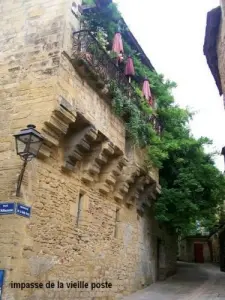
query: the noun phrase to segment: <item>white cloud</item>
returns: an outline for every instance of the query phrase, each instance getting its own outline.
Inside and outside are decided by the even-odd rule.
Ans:
[[[172,0],[171,1],[165,0],[158,1],[154,0],[141,0],[137,1],[123,0],[117,0],[120,9],[129,27],[141,45],[157,71],[164,74],[168,78],[177,82],[178,87],[174,93],[176,101],[183,107],[187,106],[192,107],[195,111],[199,111],[191,124],[193,134],[197,137],[206,136],[213,140],[215,148],[219,151],[225,144],[225,137],[220,129],[225,127],[225,114],[222,100],[219,96],[214,80],[207,65],[206,60],[203,54],[203,49],[206,21],[206,15],[208,11],[219,5],[219,0],[192,0],[188,1]],[[219,156],[215,160],[218,168],[223,171],[223,157]]]

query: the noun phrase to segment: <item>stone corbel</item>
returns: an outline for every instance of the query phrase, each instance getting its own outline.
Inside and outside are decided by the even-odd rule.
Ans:
[[[143,173],[142,172],[142,176],[140,173],[140,177],[137,177],[134,183],[130,188],[125,200],[125,204],[126,202],[128,206],[135,206],[140,196],[140,193],[144,191],[144,187],[146,179]]]
[[[142,217],[145,213],[146,208],[148,208],[151,206],[147,205],[146,204],[144,201],[139,201],[137,202],[136,203],[136,208],[138,215]]]
[[[93,143],[97,138],[98,134],[98,130],[93,126],[92,127],[91,125],[84,128],[80,131],[78,132],[73,134],[69,139],[65,153],[65,162],[63,167],[61,168],[65,171],[73,171],[74,168],[77,162],[82,160],[84,156],[86,156],[88,152],[92,151],[91,150],[91,147]]]
[[[101,171],[100,177],[100,181],[98,185],[98,188],[101,193],[107,194],[110,192],[112,192],[118,178],[127,162],[127,160],[123,155],[119,156],[115,146],[115,152],[114,157],[111,158],[107,165],[105,165]]]
[[[159,183],[153,183],[151,186],[151,190],[150,194],[151,198],[155,200],[156,201],[158,196],[161,194],[161,187]]]
[[[123,173],[120,177],[119,175],[117,182],[115,186],[114,193],[114,198],[115,200],[120,202],[123,201],[124,197],[128,194],[129,190],[135,181],[136,177],[140,176],[141,171],[140,167],[134,164],[135,165],[128,165],[123,169]],[[127,198],[126,200],[129,202],[129,201]]]
[[[83,182],[88,183],[93,182],[96,176],[100,174],[100,172],[104,165],[106,165],[111,156],[114,154],[114,145],[109,141],[106,141],[99,143],[94,147],[92,151],[89,155],[85,156],[85,162],[84,160],[81,170],[82,168],[82,173],[81,178]]]
[[[145,177],[145,181],[143,190],[142,191],[139,195],[139,198],[137,202],[136,200],[136,207],[137,211],[139,214],[143,214],[144,212],[145,207],[146,207],[150,208],[156,199],[157,195],[156,194],[156,187],[160,186],[152,179],[154,178],[147,176]]]
[[[46,158],[50,157],[51,149],[53,147],[58,147],[61,138],[66,135],[70,124],[75,122],[76,120],[76,113],[71,105],[64,98],[60,97],[59,98],[57,104],[52,112],[51,116],[50,117],[47,121],[45,121],[44,125],[41,131],[41,133],[44,138],[44,142],[39,152],[39,157],[42,158]]]

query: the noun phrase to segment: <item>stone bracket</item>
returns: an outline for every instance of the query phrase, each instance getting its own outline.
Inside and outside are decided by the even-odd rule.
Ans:
[[[134,184],[133,184],[129,190],[129,191],[126,197],[126,203],[128,202],[132,202],[133,206],[138,200],[140,195],[140,193],[144,191],[144,186],[146,181],[146,177],[145,176],[141,176],[136,179]]]
[[[95,177],[100,174],[102,167],[108,163],[109,157],[113,155],[114,153],[114,145],[109,141],[103,141],[105,142],[98,143],[93,149],[91,153],[85,157],[85,161],[83,162],[82,171],[82,180],[87,183],[93,182]]]
[[[58,102],[49,119],[45,122],[43,127],[41,131],[43,138],[44,136],[44,141],[43,145],[40,150],[39,155],[40,158],[46,158],[50,157],[51,148],[53,147],[57,147],[59,146],[59,142],[63,135],[64,136],[65,136],[68,130],[70,124],[75,122],[76,118],[76,112],[73,110],[71,105],[64,98],[60,97],[58,100]]]
[[[119,177],[117,182],[115,186],[114,193],[114,199],[117,201],[122,201],[127,193],[134,182],[136,177],[140,175],[141,170],[139,166],[135,165],[127,165],[123,170],[123,174],[120,176]]]
[[[91,147],[93,143],[97,138],[98,134],[98,130],[93,126],[89,126],[83,129],[76,134],[72,135],[68,144],[68,149],[65,154],[65,163],[63,167],[63,171],[69,170],[67,171],[72,171],[78,161],[81,161],[86,154],[91,151]]]
[[[127,161],[126,157],[122,156],[114,156],[109,162],[102,170],[102,171],[100,175],[100,182],[98,186],[99,191],[102,193],[106,194],[113,191],[113,189],[117,181],[117,180],[121,173],[124,167],[127,163]]]

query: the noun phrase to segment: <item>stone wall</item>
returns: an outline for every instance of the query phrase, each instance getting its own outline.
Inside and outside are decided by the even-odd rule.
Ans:
[[[210,241],[212,245],[212,258],[213,262],[217,263],[221,263],[220,264],[221,271],[224,271],[225,263],[225,235],[224,226],[221,226],[215,233],[210,236]]]
[[[218,233],[213,235],[210,238],[210,239],[212,246],[212,256],[213,262],[218,263],[219,263],[220,259],[220,254],[219,239],[219,235]]]
[[[0,3],[1,19],[0,23],[2,28],[0,35],[1,39],[0,73],[1,78],[0,96],[1,94],[0,123],[0,129],[1,133],[0,142],[1,155],[0,156],[0,201],[22,201],[29,205],[35,202],[37,195],[35,191],[35,187],[38,183],[37,170],[38,166],[36,160],[30,163],[23,182],[28,184],[28,189],[27,194],[23,196],[23,199],[16,199],[15,194],[17,177],[20,171],[23,162],[15,155],[15,146],[12,134],[21,129],[30,123],[35,123],[39,131],[44,122],[52,112],[55,103],[56,95],[55,87],[59,62],[59,52],[62,46],[63,41],[64,15],[65,2],[56,0],[50,1],[9,1]],[[20,280],[23,280],[20,269],[21,259],[23,255],[23,247],[29,243],[25,234],[27,225],[31,222],[15,216],[1,216],[0,223],[0,267],[6,269],[6,280],[13,280],[14,276],[21,276]]]
[[[158,226],[151,210],[159,191],[157,170],[146,171],[142,166],[141,154],[125,140],[125,130],[124,123],[112,113],[109,103],[89,86],[88,81],[79,76],[70,59],[72,44],[72,32],[80,24],[71,11],[71,0],[36,0],[21,2],[9,1],[5,4],[0,4],[2,14],[1,23],[2,49],[0,71],[1,75],[0,146],[1,151],[0,162],[0,202],[21,202],[32,207],[32,214],[30,220],[14,215],[0,216],[0,268],[6,269],[6,280],[3,299],[35,299],[34,294],[52,299],[111,299],[128,294],[155,281],[159,277],[164,278],[174,272],[176,256],[176,238]],[[21,198],[15,196],[17,178],[23,162],[16,155],[12,134],[30,124],[35,124],[44,137],[44,143],[39,156],[28,164],[21,189]],[[28,282],[33,280],[43,282],[49,280],[73,281],[82,280],[89,282],[107,280],[112,283],[112,288],[92,291],[73,290],[73,295],[67,291],[20,290],[9,288],[9,282]],[[157,246],[159,240],[162,247]]]
[[[190,252],[189,246],[190,246],[186,239],[181,239],[183,240],[180,240],[178,244],[179,250],[179,260],[182,261],[187,261],[185,262],[191,261],[191,258],[189,258],[189,255],[191,251]]]

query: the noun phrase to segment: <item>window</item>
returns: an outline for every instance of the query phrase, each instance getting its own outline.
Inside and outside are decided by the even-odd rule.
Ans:
[[[118,236],[118,227],[120,219],[120,209],[117,208],[116,210],[115,223],[114,237],[117,238]]]
[[[79,195],[77,207],[77,213],[76,222],[77,226],[78,226],[81,214],[82,204],[84,194],[83,193],[79,193]]]

